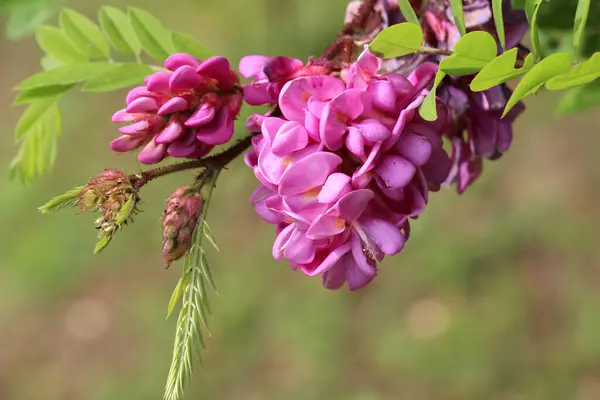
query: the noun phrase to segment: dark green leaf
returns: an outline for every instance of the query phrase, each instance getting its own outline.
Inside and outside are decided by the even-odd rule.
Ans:
[[[452,14],[457,28],[462,37],[463,36],[466,35],[466,27],[464,17],[463,4],[463,0],[450,0]]]
[[[174,53],[174,50],[170,32],[164,28],[160,21],[146,11],[136,8],[131,7],[129,10],[129,21],[141,44],[146,53],[157,60],[164,61],[170,54]]]
[[[382,58],[394,58],[414,53],[419,51],[423,38],[423,33],[420,26],[412,23],[402,23],[391,26],[385,29],[376,36],[369,46],[370,51]]]
[[[18,141],[23,138],[33,130],[39,122],[44,120],[49,113],[54,107],[58,99],[56,96],[52,98],[44,99],[33,102],[22,115],[17,124],[15,131],[15,137]]]
[[[65,33],[82,52],[93,58],[108,58],[110,54],[109,45],[99,27],[89,18],[73,10],[64,8],[60,15],[60,24]]]
[[[398,0],[399,7],[401,11],[402,14],[407,22],[413,23],[419,25],[420,25],[420,22],[409,0]]]
[[[518,48],[514,48],[497,57],[484,67],[473,80],[470,85],[471,90],[476,92],[483,91],[521,76],[530,70],[534,64],[534,59],[531,53],[528,55],[522,68],[515,69],[515,64],[518,52]]]
[[[496,40],[489,33],[482,31],[475,31],[467,34],[460,39],[455,46],[453,54],[440,62],[440,70],[452,76],[461,76],[474,74],[480,71],[490,62],[496,58],[497,50]]]
[[[95,77],[87,81],[82,88],[83,91],[96,92],[104,92],[116,90],[138,84],[141,84],[146,76],[152,74],[152,69],[148,66],[144,64],[126,63],[117,67]]]
[[[17,90],[24,90],[42,87],[46,86],[65,85],[76,83],[87,80],[118,67],[118,64],[106,62],[88,62],[65,66],[38,73],[26,79],[17,85]]]
[[[184,33],[176,32],[172,32],[172,40],[175,51],[189,54],[194,56],[200,59],[204,59],[209,58],[213,53],[205,46],[192,37]]]
[[[576,13],[574,27],[574,45],[578,53],[581,51],[581,46],[582,44],[590,6],[590,0],[579,0]]]
[[[544,59],[534,66],[523,78],[519,83],[508,101],[503,114],[504,117],[520,100],[533,93],[552,78],[556,76],[564,73],[571,68],[572,60],[571,56],[566,53],[556,53]]]
[[[437,88],[446,75],[443,71],[439,71],[436,75],[434,83],[432,88],[422,103],[420,107],[419,112],[422,118],[428,121],[436,121],[438,116],[437,113],[436,94]]]
[[[36,39],[40,47],[47,54],[53,57],[54,59],[68,63],[76,63],[88,61],[88,57],[78,49],[75,45],[69,38],[64,31],[54,27],[42,25],[36,29]]]
[[[494,21],[496,27],[496,31],[500,42],[503,49],[506,49],[505,34],[504,28],[503,13],[503,0],[492,0],[492,6]]]
[[[546,89],[551,90],[560,90],[574,87],[584,85],[593,81],[600,77],[600,52],[595,54],[588,60],[581,63],[569,71],[561,75],[556,76],[548,81],[545,85]]]
[[[134,32],[125,13],[120,10],[110,6],[102,6],[99,12],[99,17],[100,25],[102,29],[115,49],[122,53],[130,53],[138,56],[141,50],[141,45]]]

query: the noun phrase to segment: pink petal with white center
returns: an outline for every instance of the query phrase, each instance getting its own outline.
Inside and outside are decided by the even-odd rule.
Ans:
[[[364,92],[359,89],[347,89],[332,99],[330,103],[333,108],[344,115],[351,120],[357,119],[362,113],[364,109],[363,104],[363,98]]]
[[[354,127],[358,128],[364,138],[369,142],[374,143],[378,142],[382,142],[391,137],[392,133],[388,128],[376,119],[371,119],[369,118],[353,124]]]
[[[305,236],[305,232],[296,229],[292,234],[287,242],[284,251],[285,258],[296,264],[304,264],[312,262],[315,257],[315,250],[313,242]]]
[[[281,127],[277,132],[272,144],[272,150],[275,155],[282,157],[291,156],[294,152],[305,148],[308,144],[309,138],[308,133],[302,125],[294,121],[289,121],[284,124]]]
[[[152,164],[157,163],[163,160],[167,155],[167,144],[158,144],[153,140],[148,143],[140,153],[137,160],[144,164]]]
[[[276,260],[280,260],[283,256],[284,251],[287,244],[293,232],[296,228],[292,223],[286,227],[278,234],[276,239],[273,244],[272,251],[273,258]]]
[[[259,55],[251,55],[243,57],[240,61],[238,69],[241,75],[245,78],[251,78],[259,79],[266,78],[263,72],[263,69],[266,63],[270,58],[265,56]]]
[[[388,221],[376,218],[368,218],[367,217],[359,219],[360,228],[367,234],[368,238],[376,244],[378,248],[386,254],[391,255],[396,254],[402,250],[405,243],[405,239],[398,227]]]
[[[169,89],[174,92],[185,91],[189,91],[194,89],[201,85],[205,80],[202,76],[198,75],[193,67],[189,66],[182,66],[175,71],[171,77],[169,81]]]
[[[346,242],[333,250],[329,252],[325,258],[321,260],[316,260],[309,264],[301,265],[300,267],[303,273],[309,276],[316,276],[321,274],[329,270],[347,253],[351,250],[351,246],[350,242]]]
[[[327,149],[334,151],[338,150],[343,146],[344,140],[344,135],[348,128],[348,126],[344,123],[345,117],[335,110],[331,104],[327,104],[324,108],[320,122],[319,131],[321,141]]]
[[[279,184],[279,194],[282,196],[302,193],[316,187],[324,184],[328,176],[342,163],[342,159],[338,155],[327,152],[316,152],[291,165],[284,173]]]
[[[125,152],[130,151],[142,145],[145,139],[147,138],[143,137],[129,136],[124,135],[126,136],[121,136],[115,139],[110,142],[110,147],[113,151],[120,152]]]
[[[417,166],[424,166],[428,161],[432,152],[432,147],[430,142],[424,137],[420,135],[417,135],[411,132],[405,132],[396,143],[395,148],[398,154],[412,163]]]
[[[363,136],[359,129],[351,125],[348,129],[348,134],[346,137],[346,146],[351,153],[355,155],[361,159],[365,156],[365,141]]]
[[[177,96],[179,97],[174,97],[169,100],[160,107],[157,112],[158,115],[165,115],[174,113],[184,111],[188,109],[190,105],[188,101],[185,98]]]
[[[194,127],[198,127],[203,126],[209,123],[214,120],[216,112],[215,108],[213,106],[206,104],[202,104],[198,110],[193,113],[184,123],[187,126]]]
[[[201,126],[197,129],[196,138],[201,142],[211,145],[218,145],[226,143],[232,138],[234,131],[234,121],[229,118],[229,113],[223,109],[218,112],[213,120],[207,124]]]
[[[355,190],[343,196],[327,213],[342,218],[349,223],[357,220],[362,215],[370,201],[374,198],[374,193],[368,189],[358,189],[360,190]]]
[[[323,101],[329,101],[338,94],[344,91],[345,86],[342,80],[332,76],[308,76],[295,79],[285,84],[279,96],[279,105],[284,116],[289,120],[293,120],[301,122],[305,119],[304,111],[310,98],[314,96]]]
[[[321,190],[318,195],[317,200],[321,203],[334,203],[338,201],[341,197],[350,192],[351,188],[351,179],[348,175],[341,173],[332,173],[327,179]]]
[[[169,80],[171,79],[172,73],[167,71],[161,71],[156,73],[146,78],[147,90],[151,92],[156,93],[164,94],[169,92]]]
[[[219,56],[215,56],[210,58],[205,61],[196,69],[196,73],[211,78],[215,79],[221,83],[228,82],[230,79],[230,74],[229,76],[231,70],[229,62],[225,57]]]
[[[183,128],[181,124],[176,121],[171,121],[166,128],[162,130],[160,134],[155,139],[157,143],[169,143],[173,142],[179,138],[183,133]]]
[[[402,188],[408,184],[411,181],[415,174],[416,170],[415,166],[407,160],[399,156],[391,155],[387,155],[379,161],[375,171],[385,182],[386,186],[394,188]]]
[[[261,125],[261,131],[265,140],[267,144],[272,145],[275,139],[277,133],[286,122],[284,119],[276,117],[269,117],[264,119]]]
[[[198,59],[188,54],[184,53],[176,53],[171,55],[165,60],[164,64],[167,69],[174,71],[183,66],[190,66],[195,68],[200,65],[201,61]]]

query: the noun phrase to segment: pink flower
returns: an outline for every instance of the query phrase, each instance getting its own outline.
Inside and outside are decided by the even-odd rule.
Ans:
[[[110,142],[111,149],[118,152],[126,152],[144,146],[137,159],[146,165],[159,162],[168,156],[190,158],[202,157],[216,145],[225,143],[231,139],[234,127],[233,123],[241,108],[242,96],[239,85],[239,79],[231,69],[228,60],[222,57],[213,57],[203,62],[187,54],[179,53],[170,56],[165,62],[166,71],[161,71],[149,76],[145,79],[146,85],[131,90],[126,99],[127,107],[115,113],[112,118],[113,122],[132,122],[118,129],[124,135]]]

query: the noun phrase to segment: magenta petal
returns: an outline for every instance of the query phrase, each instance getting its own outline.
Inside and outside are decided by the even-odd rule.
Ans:
[[[269,183],[276,185],[278,185],[284,172],[286,171],[286,164],[285,160],[278,157],[273,154],[269,146],[265,146],[260,153],[258,159],[258,169],[260,172]]]
[[[165,115],[174,113],[184,111],[188,109],[189,105],[188,101],[182,97],[173,97],[162,105],[157,112],[158,115]]]
[[[164,94],[169,92],[169,80],[171,79],[172,73],[167,71],[160,71],[146,78],[147,90],[151,92]]]
[[[148,143],[140,153],[137,160],[144,164],[152,164],[157,163],[163,160],[167,155],[167,144],[158,144],[153,140]]]
[[[347,89],[332,99],[330,103],[333,108],[339,112],[343,114],[352,120],[356,119],[360,116],[364,109],[363,102],[363,98],[364,92],[359,89]]]
[[[229,62],[225,57],[219,56],[215,56],[206,60],[196,69],[196,73],[211,78],[215,79],[220,82],[224,82],[229,81],[230,77],[229,76],[231,70]]]
[[[324,108],[322,117],[320,121],[319,132],[322,143],[330,150],[335,151],[339,150],[342,146],[344,142],[344,134],[348,127],[339,120],[344,117],[335,110],[331,104],[327,104]]]
[[[320,215],[310,226],[306,234],[309,239],[314,240],[330,238],[341,233],[345,231],[346,225],[344,219],[338,217],[327,215]]]
[[[266,142],[271,146],[274,141],[277,133],[286,122],[284,119],[276,117],[268,117],[263,120],[261,127],[261,131]]]
[[[147,120],[143,120],[120,128],[119,127],[118,131],[126,135],[143,135],[147,134],[151,124]]]
[[[306,130],[300,123],[293,121],[288,121],[279,129],[272,143],[272,150],[275,155],[282,157],[290,156],[294,152],[302,149],[307,146],[309,138]]]
[[[372,276],[376,274],[376,270],[375,266],[370,264],[365,253],[365,249],[363,248],[363,244],[359,236],[354,232],[351,238],[352,250],[352,254],[357,266],[361,269],[364,274]],[[375,264],[375,260],[371,260],[372,263]]]
[[[135,116],[126,112],[125,108],[114,113],[112,117],[112,122],[128,122],[133,121],[135,120]]]
[[[387,112],[393,113],[396,109],[396,100],[397,94],[392,83],[388,81],[382,81],[375,81],[370,83],[368,87],[368,92],[371,96],[373,105],[377,108]]]
[[[184,53],[176,53],[171,55],[165,60],[164,64],[167,69],[174,71],[183,66],[190,66],[195,68],[200,65],[201,61],[198,59],[188,54]]]
[[[352,124],[357,128],[358,128],[365,139],[371,143],[382,142],[390,137],[391,137],[392,133],[387,127],[377,120],[369,118],[359,122]]]
[[[126,136],[120,136],[110,142],[110,147],[113,151],[120,152],[125,152],[130,151],[140,146],[143,142],[145,138],[144,137]]]
[[[202,104],[199,109],[195,112],[185,121],[185,125],[192,127],[197,127],[208,124],[209,122],[213,121],[216,112],[214,107],[206,104]]]
[[[310,113],[318,119],[320,119],[322,115],[323,111],[324,108],[327,103],[327,102],[317,99],[319,98],[312,97],[308,100],[307,104],[307,108]]]
[[[284,196],[283,200],[288,209],[294,212],[299,212],[303,211],[308,208],[314,208],[318,203],[317,199],[317,195],[309,191],[309,192],[294,195]]]
[[[403,248],[405,243],[405,239],[400,230],[400,229],[393,224],[385,220],[374,218],[361,218],[359,221],[360,227],[367,235],[385,254],[392,255],[400,252]]]
[[[425,137],[409,132],[405,132],[400,138],[395,147],[398,152],[401,156],[417,166],[422,166],[426,164],[430,157],[432,152],[432,147],[430,142]]]
[[[336,264],[336,265],[324,273],[323,274],[323,286],[328,289],[335,290],[339,289],[343,285],[346,280],[346,272],[342,264]]]
[[[348,175],[341,173],[333,173],[328,177],[319,194],[317,198],[320,203],[333,203],[338,201],[341,197],[350,192],[351,188],[351,179]]]
[[[305,110],[305,116],[304,125],[311,139],[316,142],[320,142],[319,129],[319,121],[309,110]]]
[[[284,249],[292,234],[296,227],[292,224],[290,224],[279,233],[273,245],[272,250],[272,255],[275,260],[280,260],[283,256]]]
[[[155,95],[156,94],[150,92],[146,86],[141,86],[133,88],[129,91],[126,97],[126,104],[128,104],[136,99],[140,97],[146,97]],[[150,77],[150,76],[145,78],[146,82]]]
[[[182,135],[183,131],[183,127],[178,122],[174,121],[169,123],[166,128],[161,131],[161,132],[155,139],[157,143],[170,143],[178,139]]]
[[[374,193],[368,189],[359,189],[351,192],[343,196],[332,208],[333,214],[341,217],[347,221],[350,222],[357,220],[362,214],[370,201],[374,198]]]
[[[250,105],[261,105],[271,103],[273,99],[271,95],[268,90],[270,84],[267,82],[263,82],[265,83],[250,84],[243,86],[243,97],[246,102]]]
[[[356,290],[361,288],[365,286],[371,282],[376,275],[365,274],[361,268],[359,267],[354,258],[351,254],[347,254],[339,262],[343,264],[346,271],[346,279],[350,290]]]
[[[158,109],[158,105],[157,101],[153,98],[149,97],[139,97],[133,101],[128,104],[126,108],[126,112],[131,114],[136,113],[143,113],[156,111]]]
[[[321,274],[331,269],[340,259],[342,257],[351,250],[351,245],[349,241],[339,246],[329,253],[325,259],[317,265],[309,265],[301,267],[303,273],[309,276],[316,276]]]
[[[284,173],[279,184],[279,193],[281,196],[302,193],[316,187],[324,184],[328,176],[342,163],[342,159],[338,155],[327,152],[316,152],[291,165]]]
[[[284,116],[289,120],[293,120],[301,122],[305,119],[304,110],[310,97],[314,96],[323,101],[329,101],[338,94],[344,91],[345,86],[342,80],[332,76],[309,76],[295,79],[285,84],[279,96],[279,105]]]
[[[315,257],[315,249],[313,241],[309,239],[305,236],[305,232],[296,229],[290,237],[285,247],[284,252],[285,258],[296,264],[304,264],[312,262]]]
[[[229,118],[229,113],[222,108],[211,122],[198,128],[196,138],[201,142],[212,145],[217,145],[226,143],[232,138],[234,131],[234,121]]]
[[[360,69],[362,73],[366,76],[372,76],[376,75],[381,68],[382,63],[381,59],[376,56],[371,52],[370,52],[368,48],[364,48],[366,49],[361,53],[356,62]]]
[[[240,73],[243,77],[248,78],[252,77],[258,79],[263,78],[263,70],[264,66],[269,59],[269,57],[258,55],[251,55],[243,57],[240,61],[238,68]]]
[[[415,166],[407,160],[401,157],[393,155],[387,155],[379,161],[378,165],[375,171],[384,181],[388,187],[397,188],[401,188],[407,185],[412,179],[416,171]]]
[[[204,80],[201,76],[196,73],[195,68],[186,65],[179,68],[174,72],[169,81],[169,86],[170,90],[175,92],[182,91],[188,91],[194,89],[204,82]]]
[[[365,143],[364,138],[362,134],[359,129],[352,126],[348,127],[348,134],[346,137],[346,146],[350,152],[357,156],[357,157],[362,158],[365,156]]]

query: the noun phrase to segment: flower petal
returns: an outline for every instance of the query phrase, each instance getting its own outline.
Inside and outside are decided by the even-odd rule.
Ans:
[[[279,192],[280,196],[302,193],[316,187],[324,184],[328,176],[342,163],[342,159],[338,155],[327,152],[316,152],[291,165],[284,173],[279,184]]]
[[[309,239],[305,236],[305,232],[296,229],[290,237],[285,247],[284,252],[285,258],[296,264],[304,264],[312,262],[315,257],[315,249],[313,241]]]
[[[196,135],[196,138],[201,142],[211,145],[217,145],[226,143],[232,138],[234,131],[234,121],[229,117],[229,113],[224,109],[220,109],[212,121],[198,128]]]
[[[345,231],[347,226],[345,221],[343,218],[327,215],[320,215],[310,226],[306,234],[307,237],[312,240],[325,239],[330,238],[341,233]]]
[[[344,195],[351,191],[351,179],[348,175],[341,173],[332,173],[327,179],[320,192],[319,193],[317,198],[320,203],[332,203],[336,202]]]
[[[405,243],[405,239],[398,227],[388,221],[376,218],[370,218],[366,217],[359,220],[359,226],[376,245],[386,254],[391,255],[400,252],[403,248]]]
[[[125,135],[119,137],[115,139],[110,142],[110,147],[113,151],[120,152],[125,152],[130,151],[142,145],[146,137],[129,136]]]
[[[274,154],[283,157],[290,156],[294,152],[305,148],[308,144],[309,139],[307,130],[300,124],[294,121],[289,121],[284,124],[281,127],[277,132],[272,144],[272,150]]]
[[[432,152],[432,145],[425,137],[409,132],[405,132],[398,141],[395,147],[396,150],[401,156],[417,166],[422,166],[426,164],[430,157]]]
[[[245,78],[251,78],[260,79],[265,77],[263,70],[264,66],[269,59],[269,57],[260,55],[251,55],[243,57],[240,61],[238,69],[241,75]]]
[[[167,155],[167,144],[158,144],[152,139],[144,148],[140,153],[137,160],[144,164],[152,164],[157,163],[163,160]]]
[[[280,260],[283,256],[284,251],[285,247],[291,236],[293,232],[296,228],[293,224],[290,224],[281,231],[277,236],[272,248],[272,255],[275,260]]]
[[[197,67],[201,62],[200,60],[188,54],[184,53],[174,53],[169,56],[164,62],[165,68],[171,71],[174,71],[183,66],[188,66]]]
[[[131,114],[138,113],[142,113],[153,112],[158,109],[158,105],[157,101],[153,98],[149,97],[138,97],[138,98],[129,103],[126,108],[126,112]]]
[[[380,160],[375,170],[375,171],[384,181],[388,187],[397,188],[402,188],[408,184],[412,179],[416,171],[415,166],[407,160],[401,157],[393,155],[387,155]]]
[[[318,261],[316,260],[309,264],[304,265],[300,266],[303,273],[309,276],[316,276],[321,274],[331,269],[340,259],[342,257],[351,250],[351,245],[349,241],[348,241],[328,253],[324,259]]]
[[[147,90],[151,92],[163,94],[167,93],[170,91],[169,87],[169,83],[172,73],[168,71],[159,71],[150,76],[145,79],[146,85]]]
[[[184,111],[188,109],[189,105],[188,101],[182,97],[178,96],[172,98],[166,102],[161,106],[157,112],[158,115],[165,115],[174,113]]]
[[[170,143],[178,139],[183,133],[183,128],[180,123],[176,122],[177,121],[173,121],[168,124],[166,128],[162,130],[160,134],[155,139],[157,143]]]
[[[229,75],[231,70],[229,62],[226,57],[219,56],[215,56],[206,60],[196,69],[196,73],[211,78],[215,79],[221,83],[223,82],[227,82],[231,79]]]
[[[196,127],[205,125],[214,120],[216,111],[214,107],[207,104],[202,104],[198,110],[193,113],[185,122],[185,126]]]
[[[195,89],[205,81],[203,77],[196,73],[195,68],[186,65],[179,68],[174,72],[169,81],[169,89],[174,92],[183,91],[189,91]]]
[[[387,127],[377,120],[369,118],[353,124],[357,128],[358,128],[365,139],[371,143],[382,142],[390,137],[391,137],[392,133]]]
[[[338,94],[344,91],[345,86],[342,80],[332,76],[308,76],[295,79],[285,84],[279,96],[279,105],[284,116],[289,120],[293,120],[301,122],[305,119],[304,110],[310,97],[314,96],[323,101],[329,101]]]
[[[358,219],[362,215],[368,204],[374,197],[374,193],[368,189],[359,189],[346,194],[331,208],[331,215],[337,216],[342,218],[348,222],[352,222]]]

